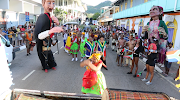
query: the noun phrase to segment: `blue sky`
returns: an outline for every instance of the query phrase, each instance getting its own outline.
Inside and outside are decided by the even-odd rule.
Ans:
[[[102,2],[106,1],[108,0],[81,0],[82,2],[87,4],[88,5],[95,6]],[[109,0],[107,1],[112,1],[113,2],[118,0]]]

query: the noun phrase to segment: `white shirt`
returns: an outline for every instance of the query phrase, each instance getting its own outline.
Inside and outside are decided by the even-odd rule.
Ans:
[[[68,35],[67,34],[66,32],[64,35],[64,38],[62,39],[66,40]]]
[[[85,32],[85,36],[88,40],[89,38],[89,36],[88,32]]]
[[[175,49],[173,47],[169,48],[168,46],[167,48],[167,53],[169,51],[173,51]],[[168,58],[166,56],[166,61],[168,61]]]

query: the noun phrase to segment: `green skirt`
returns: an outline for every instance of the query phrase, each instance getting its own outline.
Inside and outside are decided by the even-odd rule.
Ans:
[[[85,49],[83,44],[81,42],[80,47],[81,57],[85,57],[85,53],[86,49]]]
[[[74,54],[78,54],[78,50],[79,52],[78,48],[78,44],[77,43],[73,43],[70,48],[70,52],[68,53]]]
[[[97,95],[102,95],[105,89],[107,88],[105,79],[104,74],[100,71],[97,72],[98,79],[97,83],[93,86],[90,88],[86,88],[82,87],[81,91],[84,93],[96,94]]]

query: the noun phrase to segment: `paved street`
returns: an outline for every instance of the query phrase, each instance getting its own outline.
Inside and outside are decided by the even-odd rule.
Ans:
[[[59,50],[59,54],[55,54],[54,56],[58,66],[56,71],[50,69],[48,73],[45,73],[42,69],[40,62],[37,55],[36,48],[34,48],[34,51],[30,54],[33,54],[27,57],[26,54],[26,50],[16,52],[16,57],[11,66],[10,65],[11,72],[12,70],[13,83],[16,83],[10,88],[13,89],[15,88],[26,89],[45,91],[65,92],[76,93],[81,93],[82,79],[84,73],[86,69],[79,66],[80,55],[77,57],[79,57],[78,62],[71,62],[71,56],[68,56],[68,54],[64,52],[63,46],[63,42],[62,37],[60,37]],[[108,71],[102,68],[102,72],[104,73],[106,80],[106,81],[108,88],[114,88],[132,90],[148,91],[157,92],[163,92],[172,97],[175,97],[176,99],[180,99],[180,94],[178,89],[171,83],[166,80],[160,75],[156,71],[155,73],[152,85],[148,86],[143,82],[140,79],[144,78],[146,73],[144,72],[142,76],[139,78],[134,78],[133,75],[129,75],[125,74],[131,69],[128,67],[117,67],[117,63],[115,62],[116,56],[116,52],[111,50],[110,48],[107,48],[107,65],[109,70]],[[138,72],[140,72],[144,67],[144,63],[140,61],[139,62],[139,68]],[[52,51],[56,53],[57,47],[57,46],[53,47],[52,46]]]

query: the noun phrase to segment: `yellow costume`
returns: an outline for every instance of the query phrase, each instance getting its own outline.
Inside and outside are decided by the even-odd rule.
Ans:
[[[69,53],[71,44],[71,38],[72,37],[68,36],[66,41],[65,50],[68,54]]]

